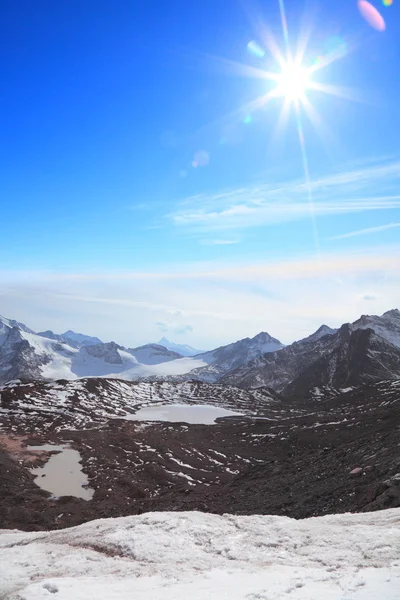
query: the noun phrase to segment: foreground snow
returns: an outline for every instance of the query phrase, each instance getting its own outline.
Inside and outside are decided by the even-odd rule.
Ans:
[[[307,600],[375,600],[379,598],[398,600],[400,592],[400,509],[357,515],[340,515],[296,521],[288,518],[271,516],[221,516],[199,513],[149,513],[140,516],[94,521],[74,528],[51,532],[28,533],[7,531],[0,532],[0,598],[30,600],[55,598],[59,600],[126,600],[188,600],[220,599],[239,600]]]

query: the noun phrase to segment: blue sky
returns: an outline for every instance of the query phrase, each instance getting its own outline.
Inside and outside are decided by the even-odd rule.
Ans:
[[[128,344],[146,342],[167,333],[181,341],[205,346],[227,342],[265,329],[286,342],[309,332],[322,319],[332,324],[356,318],[360,312],[379,312],[399,305],[398,268],[394,262],[399,249],[400,111],[400,0],[387,7],[375,2],[387,24],[385,32],[377,32],[365,22],[353,0],[330,2],[285,0],[292,51],[307,29],[311,31],[304,59],[305,67],[339,49],[343,56],[312,75],[316,81],[338,87],[354,100],[310,90],[306,94],[322,121],[314,128],[303,111],[305,147],[311,184],[307,189],[294,109],[282,131],[275,132],[283,100],[275,99],[255,111],[248,104],[269,92],[274,84],[259,73],[278,69],[267,42],[267,29],[284,48],[278,1],[201,0],[147,0],[31,2],[16,0],[2,11],[0,43],[2,73],[0,171],[0,193],[2,201],[0,314],[27,321],[33,327],[59,330],[71,327]],[[254,39],[266,53],[261,59],[248,51],[247,44]]]

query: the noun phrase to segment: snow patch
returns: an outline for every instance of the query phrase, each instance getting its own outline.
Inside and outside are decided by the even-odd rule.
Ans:
[[[216,515],[201,513],[148,513],[140,516],[99,520],[61,531],[27,533],[15,531],[0,532],[0,596],[12,600],[47,600],[52,594],[59,600],[121,600],[134,599],[193,600],[216,599],[245,600],[345,600],[398,599],[400,586],[400,561],[398,555],[400,532],[398,526],[400,508],[367,514],[328,516],[297,521],[285,517]]]

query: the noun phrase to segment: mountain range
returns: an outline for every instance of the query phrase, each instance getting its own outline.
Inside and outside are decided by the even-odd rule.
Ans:
[[[335,330],[324,324],[310,336],[286,346],[265,332],[210,351],[191,354],[197,350],[188,346],[174,344],[163,338],[164,344],[148,344],[134,348],[126,348],[112,341],[104,343],[99,339],[69,330],[62,334],[56,334],[51,331],[36,333],[26,325],[0,316],[0,383],[4,384],[14,380],[28,381],[35,380],[41,381],[62,379],[71,380],[83,377],[105,377],[132,380],[161,378],[177,382],[192,380],[233,385],[242,388],[267,387],[288,396],[306,396],[312,389],[329,388],[339,389],[379,380],[400,378],[400,311],[394,308],[380,316],[362,316],[352,324],[345,324]]]
[[[331,330],[328,334],[325,327],[309,337],[294,343],[277,352],[268,353],[254,359],[220,378],[220,382],[247,388],[267,386],[286,395],[298,395],[302,396],[315,387],[330,386],[339,388],[387,379],[400,379],[400,311],[395,309],[385,313],[381,316],[363,316],[352,324],[345,324],[338,330]]]
[[[166,337],[162,337],[157,344],[163,346],[169,350],[176,352],[184,357],[196,356],[194,355],[202,354],[204,351],[194,348],[192,346],[184,344],[179,344],[169,341]]]
[[[335,330],[323,325],[310,336],[286,346],[265,332],[189,358],[156,343],[127,349],[114,342],[94,343],[90,336],[51,333],[38,334],[18,321],[0,319],[0,520],[6,528],[45,529],[72,526],[88,520],[150,511],[169,510],[246,514],[276,514],[301,518],[336,512],[375,510],[400,506],[400,482],[398,468],[400,385],[400,312],[394,309],[379,316],[364,316]],[[76,451],[93,496],[90,501],[72,490],[55,496],[48,479],[35,478],[28,443],[58,453],[65,448]],[[190,412],[210,416],[210,420],[190,421]],[[40,453],[33,460],[40,464],[47,459]]]

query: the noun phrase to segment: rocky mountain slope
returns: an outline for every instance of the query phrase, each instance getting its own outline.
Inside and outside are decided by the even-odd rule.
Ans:
[[[59,335],[49,331],[37,334],[22,324],[0,317],[0,384],[17,379],[24,381],[35,380],[75,379],[82,377],[115,377],[127,380],[152,379],[169,379],[176,382],[194,380],[212,383],[218,382],[244,388],[266,386],[286,395],[305,395],[314,387],[329,386],[337,388],[368,382],[400,377],[399,355],[400,349],[400,312],[396,309],[379,316],[363,316],[353,323],[344,325],[337,331],[323,324],[315,333],[286,347],[278,340],[263,332],[255,336],[193,356],[183,357],[176,352],[158,344],[149,344],[128,350],[114,342],[96,343],[98,339],[69,331]]]
[[[193,348],[182,346],[183,355],[160,344],[148,344],[135,348],[125,348],[113,342],[102,343],[99,339],[74,332],[70,330],[62,334],[56,334],[49,330],[37,334],[22,324],[0,317],[0,384],[17,379],[24,381],[35,380],[75,379],[81,377],[121,377],[127,380],[137,380],[141,378],[177,377],[193,371],[193,378],[205,381],[214,382],[223,374],[243,364],[252,358],[283,347],[281,343],[264,332],[252,338],[247,338],[209,352],[193,355]]]
[[[39,336],[53,340],[59,341],[61,343],[66,344],[74,348],[79,348],[92,345],[102,344],[102,341],[98,338],[89,336],[69,330],[61,334],[56,334],[50,330],[46,330],[46,331],[38,333]],[[30,333],[34,333],[32,330]]]
[[[196,356],[196,358],[201,360],[208,365],[194,370],[190,373],[190,377],[203,381],[214,382],[218,381],[223,375],[230,372],[254,359],[267,353],[275,352],[285,347],[282,343],[265,332],[262,332],[253,338],[246,338],[236,342]]]
[[[334,329],[324,324],[323,324],[313,333],[305,338],[304,337],[301,341],[300,339],[299,342],[304,342],[317,341],[321,338],[327,335],[331,335],[335,334],[338,330],[339,329]]]
[[[238,514],[280,514],[301,518],[330,513],[379,510],[400,506],[400,473],[399,469],[400,421],[400,381],[383,381],[342,392],[321,392],[312,400],[287,402],[280,405],[289,411],[297,407],[290,417],[288,412],[265,427],[265,422],[259,421],[251,428],[243,428],[243,434],[253,449],[252,454],[262,456],[262,461],[243,471],[226,484],[201,491],[198,497],[193,495],[177,497],[171,494],[155,499],[153,503],[154,508],[189,510],[200,508],[219,513],[230,512]]]
[[[397,309],[393,309],[386,312],[381,316],[372,316],[364,315],[362,316],[352,324],[353,329],[371,329],[380,336],[400,348],[400,311]]]
[[[67,335],[72,335],[71,331],[59,336],[50,331],[37,334],[22,324],[0,317],[0,384],[15,380],[27,381],[36,380],[75,379],[81,377],[94,376],[122,377],[128,380],[132,380],[154,375],[159,376],[186,373],[192,369],[207,364],[199,358],[185,358],[160,346],[152,345],[129,350],[113,342],[95,343],[96,339],[80,334],[74,334],[70,341]]]
[[[182,355],[163,346],[158,344],[147,344],[136,348],[128,349],[128,352],[134,356],[139,363],[150,365],[154,365],[182,358]]]
[[[327,333],[325,326],[307,338],[294,343],[277,352],[268,353],[249,362],[221,377],[218,381],[246,388],[261,386],[267,386],[286,394],[304,394],[316,386],[332,385],[336,387],[345,387],[349,385],[358,385],[364,382],[400,378],[400,311],[392,310],[379,317],[363,317],[352,324],[343,325],[339,330]]]
[[[326,353],[302,371],[299,376],[285,387],[284,394],[303,397],[311,390],[315,388],[331,387],[336,388],[346,388],[350,386],[357,386],[369,382],[392,379],[400,379],[400,348],[394,345],[375,333],[372,329],[358,329],[354,331],[344,325],[340,331],[340,341],[332,351]]]
[[[59,431],[62,423],[65,429],[82,429],[94,424],[102,424],[113,418],[129,417],[142,407],[173,404],[204,404],[238,411],[243,415],[264,415],[266,410],[270,417],[281,402],[281,397],[276,393],[266,388],[248,391],[230,386],[191,381],[182,383],[141,381],[137,382],[103,378],[92,378],[73,381],[61,380],[49,383],[39,382],[20,384],[11,383],[0,388],[0,418],[9,428],[17,424],[23,424],[24,430],[33,433],[40,433],[42,424],[51,416],[60,423],[52,426]]]

